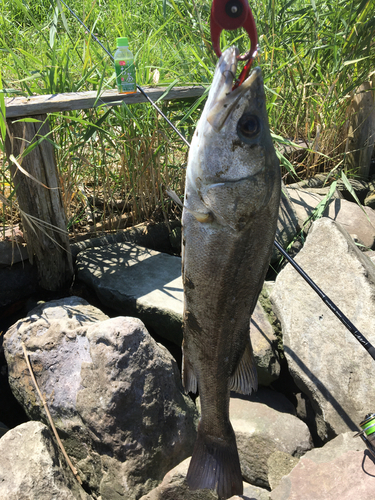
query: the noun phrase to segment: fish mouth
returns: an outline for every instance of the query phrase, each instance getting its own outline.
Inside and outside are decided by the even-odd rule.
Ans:
[[[210,91],[210,97],[214,103],[223,100],[225,96],[231,93],[237,69],[237,56],[239,55],[239,51],[236,46],[232,46],[223,53],[218,62],[216,67]]]
[[[207,120],[218,133],[225,123],[227,118],[239,100],[248,90],[261,75],[261,71],[259,67],[254,68],[250,74],[244,82],[234,90],[232,90],[234,81],[236,77],[237,65],[237,58],[239,54],[238,48],[234,46],[227,49],[222,55],[217,65],[211,87],[209,100],[207,104],[208,109]]]

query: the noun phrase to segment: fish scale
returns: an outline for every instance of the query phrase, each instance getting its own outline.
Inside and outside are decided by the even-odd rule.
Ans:
[[[237,64],[238,49],[230,47],[223,54],[218,62],[207,102],[197,126],[191,145],[186,175],[185,195],[182,219],[183,234],[182,271],[184,298],[183,381],[186,392],[200,392],[201,414],[196,442],[187,476],[188,486],[193,490],[207,488],[216,490],[220,500],[243,493],[242,479],[235,435],[229,419],[230,389],[247,395],[257,388],[257,376],[249,332],[250,318],[261,290],[270,261],[277,222],[281,183],[279,163],[270,137],[261,70],[256,68],[240,87],[232,90]]]

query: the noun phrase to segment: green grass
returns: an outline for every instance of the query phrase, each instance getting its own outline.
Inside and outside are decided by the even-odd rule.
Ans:
[[[368,81],[375,65],[374,30],[374,0],[293,0],[259,0],[251,5],[257,24],[260,43],[258,62],[263,70],[267,94],[270,125],[276,138],[303,139],[311,145],[311,154],[283,159],[283,172],[293,169],[302,177],[318,171],[336,169],[337,175],[344,164],[347,111],[353,92],[363,81]],[[182,196],[187,149],[149,105],[137,105],[51,115],[50,120],[70,230],[85,219],[85,204],[82,187],[88,196],[100,201],[100,210],[94,205],[94,214],[103,219],[129,214],[129,223],[176,216],[174,205],[163,195],[167,186]],[[0,109],[3,96],[41,94],[114,88],[114,74],[111,59],[58,0],[1,0],[0,33],[0,56],[3,93],[0,93]],[[113,54],[116,36],[128,36],[137,66],[137,82],[142,86],[152,85],[155,74],[159,72],[159,85],[210,84],[216,60],[210,44],[209,17],[211,2],[203,0],[69,0],[68,4]],[[204,103],[171,103],[161,103],[163,112],[178,125],[189,140]],[[243,30],[222,33],[221,48],[235,43],[243,53],[248,47],[248,39]],[[0,170],[0,193],[12,200],[14,196],[7,160],[3,158]],[[2,225],[9,223],[10,207],[3,204]],[[4,123],[1,119],[0,147],[4,150]]]

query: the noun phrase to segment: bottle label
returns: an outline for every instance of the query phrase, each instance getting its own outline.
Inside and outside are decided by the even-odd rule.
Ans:
[[[117,60],[115,62],[116,78],[118,90],[120,92],[135,92],[136,90],[135,68],[133,60]]]

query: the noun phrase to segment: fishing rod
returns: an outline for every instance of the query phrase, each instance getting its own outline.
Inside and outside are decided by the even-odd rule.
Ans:
[[[162,117],[178,135],[189,148],[191,146],[187,140],[177,128],[168,118],[161,110],[156,104],[147,94],[140,85],[136,84],[137,88],[148,101],[157,111]],[[66,4],[64,0],[60,0],[69,11],[81,25],[85,28],[87,32],[89,32],[92,38],[98,43],[111,59],[114,62],[114,57],[101,42],[95,35],[85,24],[71,8]]]
[[[274,244],[277,249],[317,294],[327,306],[353,335],[367,351],[375,361],[375,348],[358,330],[354,325],[333,302],[315,283],[283,248],[275,239]],[[165,115],[155,103],[150,98],[142,88],[137,84],[137,88],[150,103],[165,120],[190,149],[190,144],[177,128]],[[80,24],[89,32],[91,36],[103,49],[114,62],[114,57],[70,7],[66,4],[64,0],[60,0]],[[252,43],[252,51],[257,36],[251,30],[255,29],[255,23],[250,23],[247,27],[240,23],[238,26],[244,26],[247,30],[250,36]],[[217,30],[228,29],[234,29],[221,25],[215,29]],[[223,3],[223,0],[216,0],[218,5]],[[240,5],[242,0],[237,0],[236,6]],[[218,40],[219,34],[215,31],[215,36]],[[220,51],[220,47],[216,46],[216,51]],[[229,5],[234,2],[229,0]],[[215,19],[217,22],[218,14]]]

